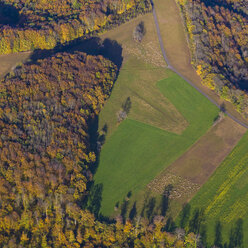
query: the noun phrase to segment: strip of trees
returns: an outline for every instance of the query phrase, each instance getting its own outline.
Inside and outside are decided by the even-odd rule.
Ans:
[[[96,0],[92,1],[83,0],[67,1],[56,0],[51,3],[50,1],[31,1],[5,0],[0,5],[0,54],[5,54],[32,50],[37,49],[52,49],[58,44],[62,44],[81,37],[85,37],[112,27],[132,18],[137,15],[151,10],[150,0],[129,0],[125,1],[117,0],[105,0],[100,2]]]
[[[236,109],[246,117],[248,117],[248,93],[247,95],[248,86],[248,14],[245,0],[226,0],[220,4],[219,1],[190,0],[186,1],[182,0],[178,0],[185,22],[188,33],[194,65],[198,74],[201,78],[203,83],[213,90],[215,90],[222,98],[231,102],[236,106]]]

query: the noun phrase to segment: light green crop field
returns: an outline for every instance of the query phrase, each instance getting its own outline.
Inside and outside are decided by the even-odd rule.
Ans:
[[[190,202],[191,208],[191,213],[197,208],[201,208],[205,209],[206,222],[207,228],[207,238],[212,245],[215,238],[215,229],[216,221],[220,221],[223,227],[222,229],[223,243],[229,241],[230,233],[231,228],[235,226],[235,222],[240,218],[243,219],[244,243],[247,248],[248,240],[248,181],[248,133],[246,133],[237,145],[216,171],[213,175]]]
[[[95,183],[103,185],[101,208],[101,214],[110,216],[113,213],[116,202],[121,202],[130,190],[134,196],[140,193],[152,179],[173,162],[181,155],[207,131],[211,126],[218,113],[218,109],[216,107],[181,78],[171,71],[166,70],[167,78],[158,82],[157,86],[160,91],[176,108],[185,118],[189,124],[185,130],[180,134],[172,133],[132,119],[127,119],[120,124],[116,130],[107,140],[101,151],[99,166],[95,175]]]

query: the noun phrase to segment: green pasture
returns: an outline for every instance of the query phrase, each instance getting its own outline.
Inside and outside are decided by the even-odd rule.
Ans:
[[[192,216],[196,208],[204,209],[205,222],[207,233],[207,240],[209,241],[209,245],[213,245],[215,238],[215,228],[217,220],[221,223],[222,229],[221,233],[223,244],[229,241],[230,237],[235,235],[235,227],[238,219],[241,218],[243,221],[243,227],[244,247],[247,247],[248,241],[248,220],[247,222],[248,214],[248,133],[246,133],[234,149],[218,168],[213,175],[190,202]],[[231,230],[233,227],[233,235],[231,235]]]
[[[118,126],[118,121],[117,114],[128,97],[131,101],[131,107],[130,112],[128,115],[129,118],[135,120],[172,132],[181,133],[188,125],[187,121],[175,107],[161,92],[156,85],[158,81],[166,77],[167,73],[165,69],[145,62],[141,59],[139,59],[134,56],[129,56],[127,60],[124,64],[121,70],[112,92],[111,96],[100,113],[99,120],[99,130],[105,125],[108,127],[107,138],[115,131]]]
[[[181,78],[169,70],[165,70],[167,77],[155,84],[167,101],[175,107],[187,121],[188,125],[180,134],[173,133],[136,120],[130,117],[121,123],[111,135],[107,138],[106,142],[101,151],[99,165],[95,177],[95,184],[103,184],[101,208],[101,214],[110,216],[113,213],[116,202],[121,202],[130,190],[133,196],[138,195],[152,179],[181,155],[207,131],[211,126],[218,113],[217,107],[215,106]],[[109,105],[113,99],[121,96],[119,91],[116,96],[114,90],[108,103]]]

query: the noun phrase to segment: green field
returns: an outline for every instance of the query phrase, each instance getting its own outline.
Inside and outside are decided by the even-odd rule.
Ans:
[[[117,119],[117,114],[125,100],[129,97],[131,100],[132,106],[129,114],[129,118],[175,133],[180,133],[189,125],[184,118],[170,102],[169,100],[165,98],[158,88],[156,87],[156,83],[166,77],[165,63],[160,48],[153,20],[153,15],[151,13],[141,16],[115,29],[108,32],[101,37],[115,40],[122,46],[123,50],[122,55],[124,59],[122,67],[116,83],[111,94],[111,99],[107,101],[99,117],[99,131],[106,124],[108,128],[107,138],[115,131],[118,126]],[[141,21],[145,23],[146,33],[142,42],[135,42],[132,37],[133,30]]]
[[[176,133],[181,133],[188,125],[186,120],[169,100],[165,98],[161,91],[156,86],[157,81],[166,77],[166,72],[164,68],[154,66],[132,56],[131,55],[121,70],[110,99],[105,105],[100,114],[99,122],[99,126],[102,127],[106,124],[108,127],[108,131],[107,136],[109,136],[115,131],[118,126],[117,118],[117,114],[125,100],[129,97],[131,100],[131,107],[129,115],[129,118],[136,120],[161,129]]]
[[[129,118],[121,123],[116,130],[108,139],[101,152],[99,166],[95,176],[95,184],[103,184],[102,200],[101,205],[101,213],[104,215],[112,215],[116,202],[121,202],[130,190],[134,196],[144,189],[147,184],[157,175],[180,156],[208,130],[211,126],[218,113],[218,109],[204,97],[173,72],[166,70],[167,78],[158,82],[157,87],[161,92],[176,108],[184,117],[189,124],[185,130],[180,135],[160,129],[155,127]],[[111,104],[111,98],[115,96],[114,91],[109,101]]]
[[[223,227],[222,237],[223,235],[223,242],[229,241],[230,233],[232,227],[235,227],[235,223],[239,218],[243,219],[244,240],[244,244],[248,243],[248,184],[248,133],[246,133],[238,144],[220,166],[209,180],[200,190],[190,203],[191,207],[191,214],[197,208],[201,208],[205,209],[206,222],[207,228],[207,239],[213,244],[215,237],[215,229],[216,221],[219,221]]]

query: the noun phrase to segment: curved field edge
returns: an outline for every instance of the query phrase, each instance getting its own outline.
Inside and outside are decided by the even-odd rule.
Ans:
[[[0,55],[0,79],[1,79],[8,73],[13,70],[16,66],[20,65],[29,58],[30,54],[29,52],[25,52],[25,53],[12,54],[4,55]]]
[[[245,134],[238,144],[218,168],[210,179],[204,185],[196,195],[190,202],[191,212],[192,213],[197,209],[204,208],[205,222],[202,224],[205,224],[207,228],[207,238],[212,246],[214,242],[216,221],[220,221],[222,228],[223,243],[229,241],[231,230],[236,224],[237,221],[240,217],[243,221],[243,228],[244,244],[248,244],[248,223],[247,219],[248,215],[248,175],[248,169],[247,165],[248,161],[248,132]]]
[[[187,83],[173,72],[167,70],[169,77],[156,83],[162,93],[177,109],[185,118],[190,124],[181,135],[179,135],[162,130],[140,122],[128,119],[122,122],[114,133],[108,139],[101,152],[99,166],[95,176],[95,183],[103,185],[101,208],[102,215],[110,215],[113,213],[115,204],[123,199],[130,190],[134,196],[145,187],[152,179],[173,162],[181,155],[205,133],[211,126],[218,113],[218,109]]]

